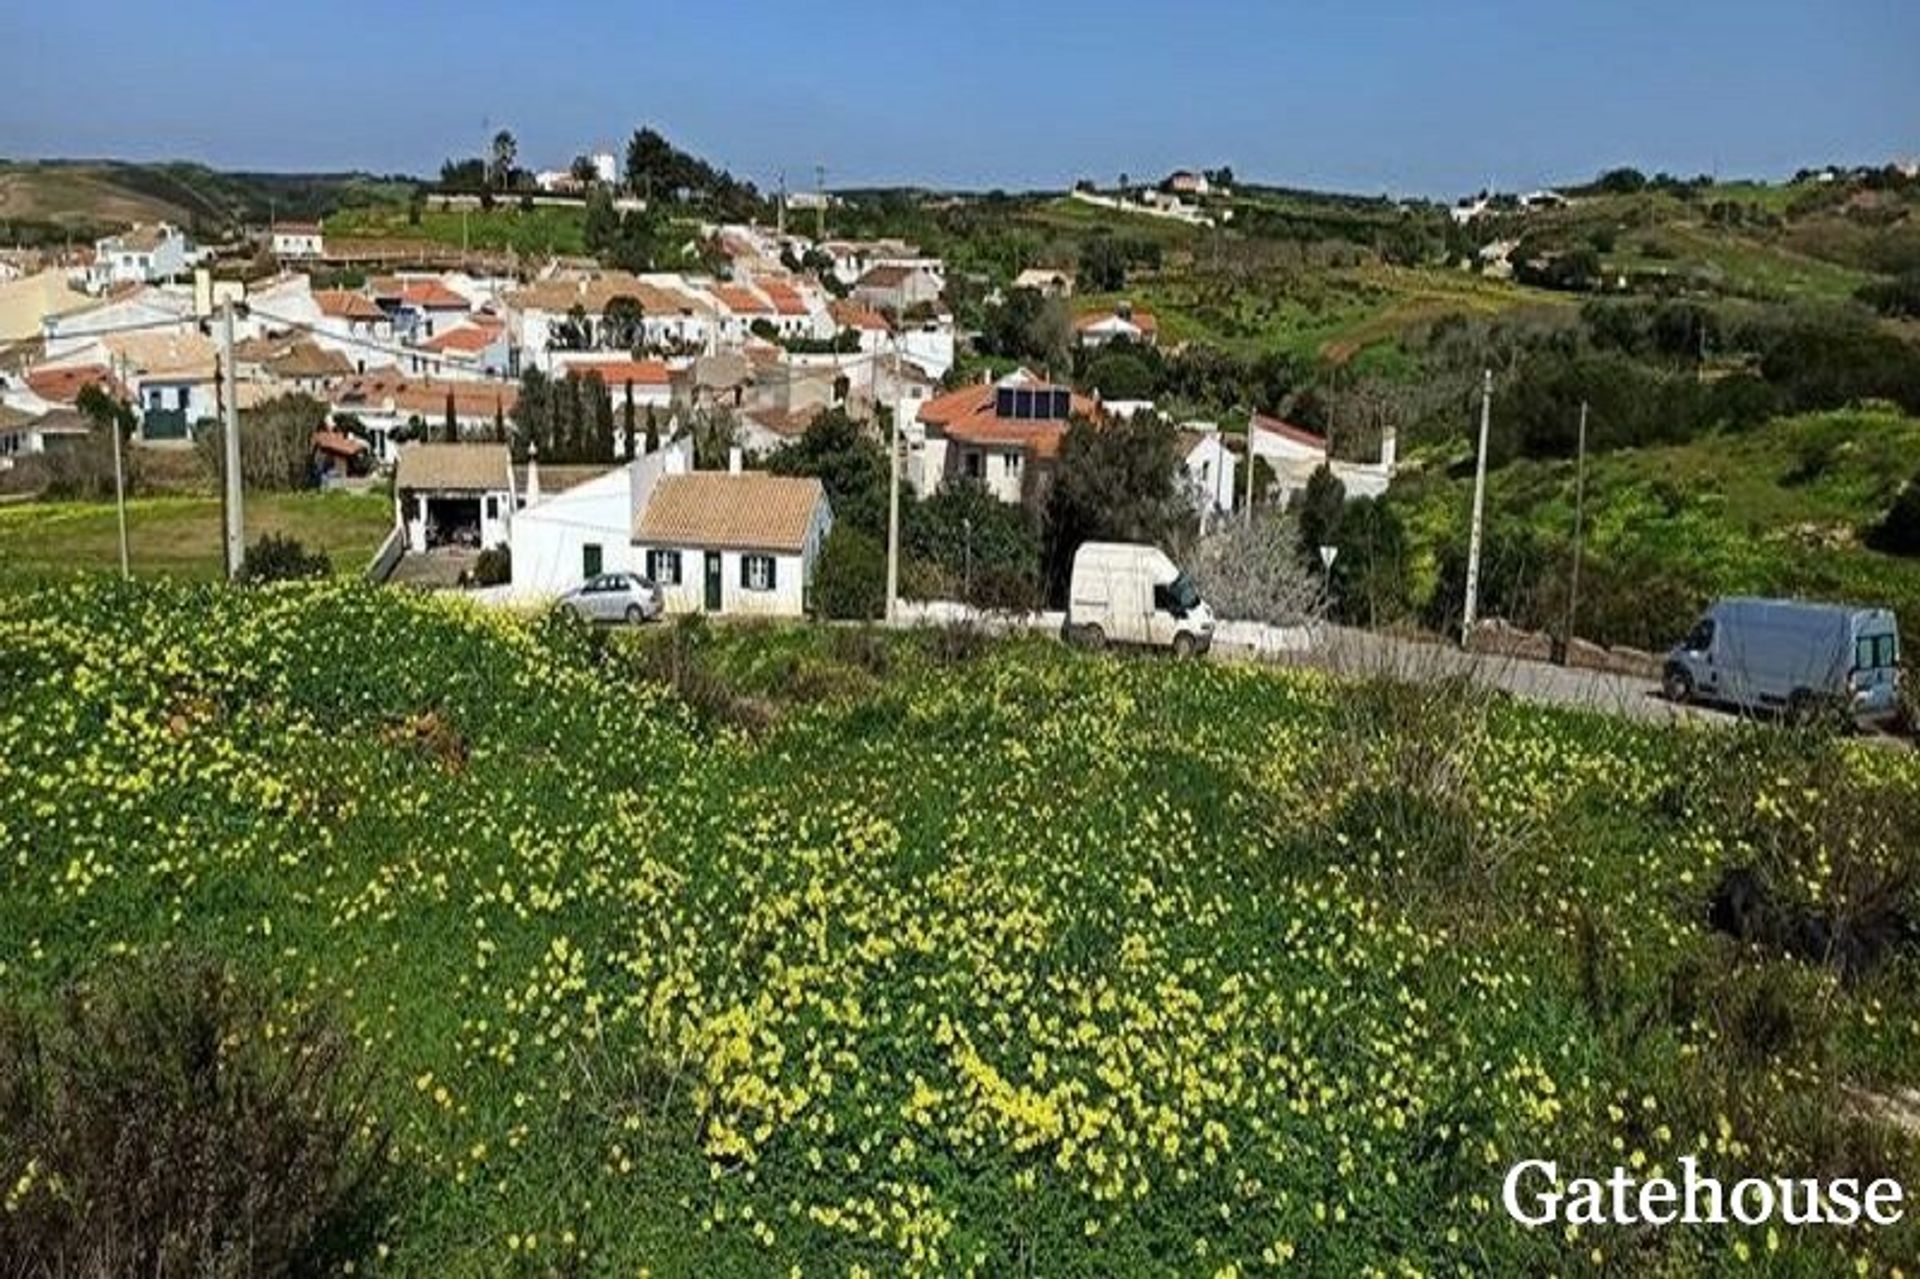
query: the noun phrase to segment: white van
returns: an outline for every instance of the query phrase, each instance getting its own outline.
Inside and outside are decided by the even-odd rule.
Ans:
[[[1845,714],[1862,724],[1894,718],[1900,709],[1899,645],[1895,615],[1887,609],[1757,598],[1732,598],[1716,601],[1682,642],[1667,654],[1662,683],[1666,695],[1674,701],[1705,700],[1750,710],[1779,710],[1802,720],[1827,709]]]
[[[1188,577],[1157,547],[1138,544],[1088,542],[1078,548],[1073,562],[1063,638],[1095,648],[1111,642],[1167,647],[1182,656],[1204,653],[1211,646],[1215,625],[1214,615]]]

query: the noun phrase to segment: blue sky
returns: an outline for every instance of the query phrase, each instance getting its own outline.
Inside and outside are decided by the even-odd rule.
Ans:
[[[17,4],[0,24],[0,155],[194,158],[229,167],[433,172],[447,154],[478,152],[489,127],[514,130],[524,164],[555,167],[593,144],[615,147],[641,122],[766,186],[782,168],[797,187],[824,163],[830,185],[915,183],[1011,189],[1230,162],[1242,177],[1352,191],[1453,195],[1489,184],[1511,188],[1585,177],[1611,164],[1768,177],[1827,160],[1863,162],[1920,154],[1920,3],[1915,0],[1587,0],[1431,0],[1190,0],[1182,4],[1029,0],[642,3],[616,0],[213,3],[209,0],[88,0],[83,4]]]

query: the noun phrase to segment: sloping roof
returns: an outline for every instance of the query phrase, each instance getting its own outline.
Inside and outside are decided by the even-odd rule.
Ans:
[[[96,383],[117,392],[117,385],[105,365],[81,365],[56,368],[37,368],[28,370],[24,376],[28,386],[41,399],[60,404],[73,404],[84,386]]]
[[[890,332],[890,326],[884,316],[872,309],[849,299],[838,299],[829,304],[829,313],[838,327],[883,332]]]
[[[37,415],[0,404],[0,434],[8,434],[26,430],[34,431],[44,435],[65,435],[72,436],[90,434],[93,424],[88,417],[72,409],[61,407]]]
[[[273,376],[288,379],[312,379],[349,376],[355,371],[352,362],[339,352],[324,348],[311,341],[301,341],[292,344],[282,351],[268,356],[262,362],[262,367]]]
[[[334,456],[349,458],[358,456],[366,452],[368,446],[364,440],[338,432],[326,430],[316,430],[312,436],[312,446],[315,450]]]
[[[811,313],[811,309],[800,290],[786,281],[774,279],[763,279],[757,282],[761,290],[779,313],[785,315],[806,315]]]
[[[421,349],[438,352],[456,352],[477,353],[486,349],[500,340],[502,329],[490,326],[472,325],[447,330],[419,344]]]
[[[818,404],[798,409],[761,408],[744,410],[740,415],[743,421],[760,427],[772,433],[788,439],[798,439],[823,411],[823,407]]]
[[[139,375],[159,379],[210,380],[215,376],[217,364],[215,343],[192,328],[176,331],[155,331],[114,334],[103,338],[104,344],[124,362],[124,367]]]
[[[0,342],[16,341],[40,336],[43,319],[92,308],[95,300],[69,286],[65,270],[49,268],[17,280],[0,282]]]
[[[854,287],[858,289],[869,288],[896,288],[907,280],[914,272],[915,268],[896,265],[873,266],[858,279]]]
[[[629,381],[641,386],[667,386],[670,382],[671,372],[663,360],[615,360],[570,362],[565,365],[564,372],[578,374],[583,377],[590,372],[597,373],[610,388],[619,388]]]
[[[1086,313],[1075,317],[1074,326],[1077,331],[1085,331],[1103,324],[1116,322],[1131,325],[1142,332],[1150,334],[1157,332],[1157,320],[1153,313],[1140,308],[1135,307],[1125,312],[1117,308],[1109,310]]]
[[[323,315],[354,320],[382,320],[386,315],[372,299],[362,294],[346,290],[317,290],[313,295],[316,304]]]
[[[537,310],[565,314],[578,304],[590,315],[602,314],[613,299],[623,296],[635,298],[646,315],[691,314],[708,315],[713,310],[707,303],[682,290],[648,281],[626,272],[607,272],[590,278],[544,280],[535,282],[506,295],[504,303],[519,310]]]
[[[953,440],[985,446],[1020,446],[1037,458],[1056,458],[1068,424],[1064,421],[1003,418],[997,413],[997,392],[1000,384],[986,383],[963,387],[928,400],[919,410],[919,419]],[[1070,401],[1070,415],[1097,419],[1100,407],[1090,398],[1073,392]],[[1045,384],[1024,379],[1007,384],[1039,388]]]
[[[818,507],[826,501],[825,490],[817,478],[776,476],[761,472],[696,472],[661,477],[634,529],[634,542],[652,545],[796,552],[803,547]]]
[[[506,445],[495,443],[416,443],[403,446],[399,451],[394,480],[396,489],[469,491],[474,492],[505,491],[511,486],[510,454]]]
[[[710,287],[709,292],[731,312],[744,315],[763,315],[775,313],[773,306],[747,287],[735,284],[717,283]]]
[[[1298,443],[1324,451],[1328,445],[1326,437],[1278,418],[1255,412],[1252,419],[1252,426]]]
[[[449,288],[437,279],[418,279],[402,282],[399,295],[406,304],[425,309],[453,309],[465,311],[471,308],[467,298]]]
[[[414,415],[436,421],[444,416],[448,393],[452,394],[458,419],[481,420],[510,414],[516,404],[518,388],[515,384],[465,380],[436,381],[387,375],[369,375],[348,380],[336,386],[332,399],[336,409],[347,412],[384,409],[389,403],[399,415]]]

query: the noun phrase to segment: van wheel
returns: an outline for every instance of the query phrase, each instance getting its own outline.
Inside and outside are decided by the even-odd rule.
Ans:
[[[1694,684],[1690,675],[1683,667],[1671,666],[1664,671],[1662,682],[1662,690],[1666,699],[1679,705],[1691,702],[1694,696]]]
[[[1195,656],[1197,652],[1197,645],[1193,636],[1186,632],[1180,632],[1175,635],[1172,645],[1173,654],[1180,659],[1189,659]]]

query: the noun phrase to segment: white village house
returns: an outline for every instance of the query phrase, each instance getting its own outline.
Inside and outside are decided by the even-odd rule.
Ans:
[[[1377,498],[1387,490],[1397,467],[1397,434],[1390,426],[1383,432],[1379,459],[1374,462],[1355,462],[1331,458],[1328,438],[1276,418],[1256,413],[1249,423],[1249,445],[1254,456],[1265,460],[1276,475],[1268,499],[1285,503],[1297,491],[1304,490],[1312,474],[1324,463],[1343,484],[1347,498],[1368,497]]]
[[[702,612],[762,616],[798,617],[804,615],[818,558],[832,523],[832,513],[821,481],[811,477],[788,477],[741,470],[736,449],[729,471],[664,474],[654,487],[632,533],[643,573],[659,585],[668,613]]]
[[[324,241],[322,229],[319,223],[287,222],[273,225],[270,236],[270,251],[275,258],[282,260],[314,260],[324,257]]]
[[[88,290],[97,293],[121,284],[158,282],[184,275],[200,258],[183,232],[170,224],[162,223],[138,226],[122,234],[104,238],[96,242],[94,260],[87,270],[85,279]]]
[[[509,544],[515,501],[514,477],[507,445],[496,443],[418,443],[400,447],[394,475],[395,518],[407,552],[422,554],[435,547],[452,546],[480,549]]]
[[[537,461],[528,462],[526,505],[516,513],[511,530],[512,596],[523,599],[552,599],[602,572],[645,572],[644,555],[634,547],[633,531],[657,484],[663,476],[692,470],[692,438],[688,435],[630,463],[555,493],[542,495]]]

